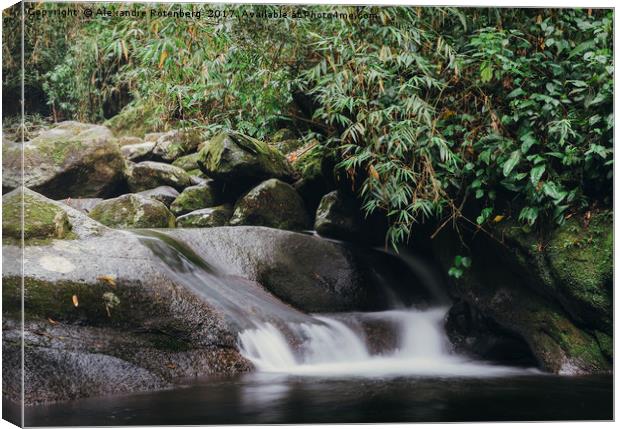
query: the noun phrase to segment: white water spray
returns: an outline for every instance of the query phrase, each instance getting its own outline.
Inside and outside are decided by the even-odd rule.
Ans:
[[[254,363],[259,371],[321,376],[394,376],[403,375],[469,377],[501,376],[531,373],[536,370],[492,365],[482,362],[478,362],[450,353],[446,334],[443,329],[443,321],[447,308],[436,308],[429,310],[399,310],[362,314],[357,316],[391,323],[397,326],[399,337],[397,348],[381,354],[370,354],[364,336],[340,321],[327,317],[315,317],[317,323],[287,324],[288,336],[271,323],[261,324],[256,328],[243,331],[239,336],[239,345],[242,354]]]

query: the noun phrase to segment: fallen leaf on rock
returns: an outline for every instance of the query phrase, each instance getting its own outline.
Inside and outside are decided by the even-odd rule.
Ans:
[[[98,276],[96,280],[101,281],[111,286],[111,287],[115,287],[116,285],[116,277],[113,275],[101,275],[103,276]]]
[[[59,323],[59,322],[56,321],[51,318],[48,318],[48,322],[53,325],[55,325]]]

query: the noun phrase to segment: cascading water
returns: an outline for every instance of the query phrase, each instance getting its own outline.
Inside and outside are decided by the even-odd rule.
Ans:
[[[397,348],[375,354],[370,353],[363,334],[355,331],[340,321],[326,317],[316,317],[317,324],[287,324],[288,336],[271,324],[262,324],[255,328],[243,331],[239,336],[240,352],[255,364],[260,371],[323,376],[395,376],[400,375],[453,376],[457,377],[515,375],[521,373],[531,373],[535,370],[493,365],[449,353],[448,341],[443,328],[443,321],[447,308],[442,307],[428,310],[397,310],[363,314],[358,317],[390,322],[394,324],[399,333]],[[286,338],[292,338],[292,343],[301,343],[295,348]]]
[[[231,277],[219,271],[183,244],[162,233],[153,231],[140,231],[141,239],[165,264],[170,276],[180,283],[206,296],[213,305],[220,308],[230,324],[239,329],[238,344],[241,354],[254,363],[258,371],[306,375],[337,376],[385,376],[408,375],[449,376],[489,376],[512,375],[534,371],[479,362],[451,353],[443,321],[448,308],[442,296],[435,295],[436,307],[427,309],[407,308],[397,302],[394,310],[365,313],[340,313],[336,315],[307,315],[289,307],[255,284]],[[381,347],[373,352],[362,328],[363,324],[387,327],[386,335],[395,337],[392,345]],[[409,261],[408,266],[415,271],[416,266]],[[424,272],[422,277],[429,279],[429,272]],[[437,291],[438,287],[428,287],[432,291]]]

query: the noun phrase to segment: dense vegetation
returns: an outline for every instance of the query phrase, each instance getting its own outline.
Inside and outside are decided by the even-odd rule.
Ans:
[[[609,10],[312,7],[309,11],[350,13],[357,16],[345,19],[292,18],[298,7],[238,6],[225,9],[236,15],[215,21],[204,16],[208,5],[157,5],[162,10],[203,10],[202,19],[102,17],[30,17],[26,26],[25,82],[29,112],[52,116],[54,120],[71,119],[107,123],[118,132],[135,133],[181,126],[199,126],[210,132],[230,128],[266,140],[282,125],[295,129],[301,139],[318,141],[300,163],[318,162],[323,158],[337,159],[336,166],[363,201],[366,213],[385,212],[389,220],[388,237],[393,244],[408,240],[413,224],[432,218],[446,224],[451,220],[483,225],[510,215],[529,225],[559,223],[576,211],[611,205],[613,161],[613,49],[612,42],[613,12]],[[20,61],[18,39],[3,38],[5,105],[18,97]],[[4,14],[5,34],[20,32],[15,10]],[[252,18],[249,13],[287,13],[288,19]],[[148,9],[143,5],[106,5],[109,10]],[[37,10],[59,9],[64,5],[36,4]]]

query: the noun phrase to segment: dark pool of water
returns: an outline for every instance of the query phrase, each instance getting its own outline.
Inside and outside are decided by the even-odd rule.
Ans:
[[[359,379],[310,378],[263,374],[252,374],[230,379],[203,380],[171,390],[139,394],[90,399],[26,408],[25,418],[27,426],[112,425],[181,425],[277,423],[414,422],[589,420],[609,420],[613,418],[613,377],[563,377],[546,375],[481,379],[427,378]]]

